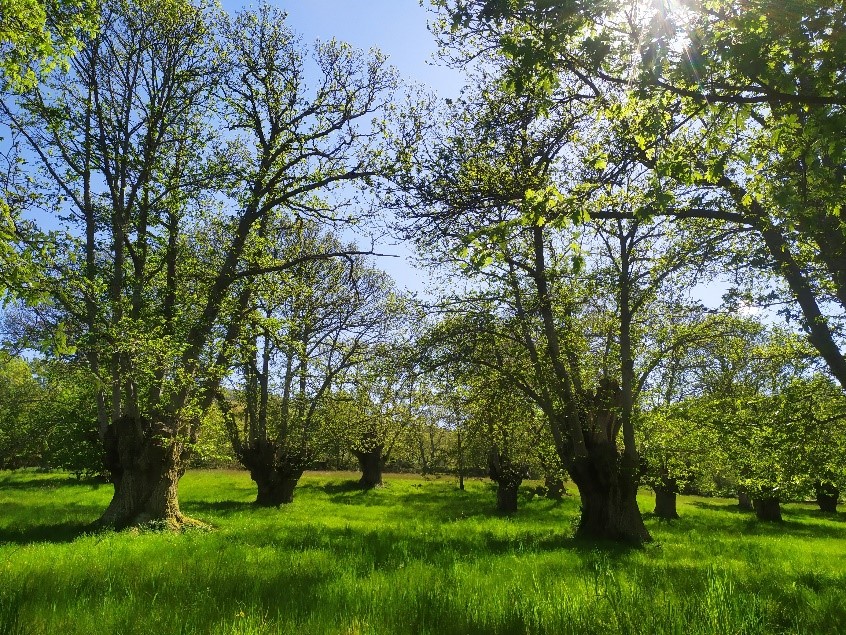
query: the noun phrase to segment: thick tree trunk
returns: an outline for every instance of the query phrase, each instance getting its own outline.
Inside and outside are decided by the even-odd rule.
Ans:
[[[779,499],[774,497],[768,497],[764,498],[753,498],[753,505],[757,518],[762,521],[774,522],[778,522],[782,521]]]
[[[520,482],[506,481],[498,482],[497,493],[497,511],[504,514],[511,514],[516,512],[518,507],[518,494]]]
[[[267,507],[274,506],[278,507],[283,504],[288,504],[293,502],[294,491],[299,479],[292,477],[283,477],[268,481],[260,481],[255,479],[258,489],[257,497],[255,502],[257,506]]]
[[[677,510],[677,497],[678,489],[673,479],[666,479],[662,485],[654,488],[656,499],[656,503],[654,511],[655,516],[664,519],[670,520],[679,518]]]
[[[378,446],[368,451],[353,451],[358,461],[362,475],[359,481],[359,486],[365,489],[371,489],[383,486],[382,472],[384,465],[384,459],[382,456],[382,446]]]
[[[839,489],[833,484],[829,482],[824,482],[818,481],[814,484],[817,503],[822,512],[831,513],[836,513],[838,501],[840,494]]]
[[[526,471],[525,467],[519,464],[513,464],[507,455],[500,452],[497,448],[492,448],[489,453],[488,465],[490,478],[497,484],[497,511],[506,514],[511,514],[517,511],[518,492]]]
[[[636,500],[638,481],[637,477],[638,469],[637,461],[619,455],[613,444],[608,441],[597,443],[590,447],[588,456],[577,458],[570,470],[572,479],[579,490],[582,506],[580,521],[575,538],[590,540],[609,540],[639,544],[651,541],[651,537],[643,522]]]
[[[181,513],[178,500],[178,483],[184,472],[183,446],[178,439],[169,438],[167,427],[124,417],[109,426],[105,439],[105,462],[115,489],[111,502],[95,526],[118,529],[152,522],[161,523],[172,529],[178,529],[187,524],[200,524]]]
[[[561,501],[565,493],[564,481],[559,476],[553,475],[545,475],[545,481],[546,497],[552,500]]]
[[[754,511],[752,501],[747,491],[741,489],[737,491],[738,500],[738,504],[739,508],[743,511]]]
[[[279,450],[276,444],[272,442],[258,441],[242,448],[240,458],[242,463],[250,472],[251,477],[257,486],[257,497],[254,504],[263,507],[269,507],[292,503],[296,486],[304,468],[304,462],[300,456]]]

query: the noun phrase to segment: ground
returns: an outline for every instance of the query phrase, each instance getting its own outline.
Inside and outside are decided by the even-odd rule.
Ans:
[[[783,524],[760,524],[729,500],[680,497],[678,521],[662,522],[647,515],[647,525],[656,541],[641,550],[572,541],[579,501],[572,494],[559,504],[532,495],[532,482],[521,490],[520,509],[514,517],[496,516],[494,489],[486,482],[472,479],[463,493],[449,476],[438,479],[386,475],[384,488],[364,492],[354,489],[356,474],[306,474],[296,492],[294,503],[279,509],[254,508],[255,489],[245,472],[197,471],[186,474],[179,491],[183,511],[212,525],[213,530],[190,530],[181,534],[152,530],[86,534],[84,528],[100,514],[110,498],[110,486],[76,482],[67,475],[0,472],[0,634],[199,633],[431,634],[624,633],[662,634],[846,633],[846,514],[825,517],[810,505],[785,505]],[[639,504],[645,512],[654,507],[654,498],[644,491]]]

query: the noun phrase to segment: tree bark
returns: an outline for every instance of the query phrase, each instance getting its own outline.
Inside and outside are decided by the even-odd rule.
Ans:
[[[506,480],[497,483],[497,511],[504,514],[512,514],[516,512],[518,507],[518,494],[520,482],[516,482]]]
[[[563,479],[556,475],[548,475],[545,476],[545,481],[546,497],[552,500],[560,501],[563,498],[565,489]]]
[[[638,466],[624,456],[620,456],[612,443],[604,441],[588,446],[588,456],[576,458],[570,470],[571,477],[579,490],[582,506],[580,522],[575,535],[577,539],[594,540],[608,540],[638,544],[651,541],[651,537],[643,522],[636,500],[638,482],[637,477]]]
[[[737,491],[738,500],[738,504],[739,508],[743,511],[753,511],[754,509],[751,499],[747,491],[741,489]]]
[[[362,475],[359,481],[359,486],[365,489],[371,489],[383,486],[382,472],[384,465],[384,459],[382,456],[382,446],[377,446],[372,449],[367,451],[355,451],[353,452],[357,458]]]
[[[753,506],[755,510],[757,518],[762,521],[774,522],[778,522],[782,521],[779,499],[774,497],[753,498]]]
[[[255,504],[261,507],[269,507],[273,506],[277,507],[284,504],[288,504],[293,502],[294,491],[299,479],[298,477],[282,477],[267,481],[261,481],[254,478],[258,488],[258,492]]]
[[[665,479],[662,484],[653,488],[656,496],[656,503],[654,511],[655,516],[664,519],[670,520],[679,518],[677,510],[677,498],[678,488],[674,479]]]
[[[831,513],[836,513],[838,501],[840,494],[839,489],[833,484],[829,482],[816,481],[814,485],[817,503],[822,512]]]
[[[108,427],[105,437],[105,462],[115,489],[111,502],[99,520],[95,522],[95,527],[120,529],[152,522],[159,522],[171,529],[179,529],[188,524],[200,524],[180,513],[178,499],[178,483],[184,472],[184,451],[181,442],[169,435],[167,427],[162,424],[154,425],[142,420],[134,420],[127,416],[123,416]]]
[[[293,502],[295,488],[304,470],[304,461],[298,454],[279,449],[275,443],[267,441],[257,441],[243,447],[240,454],[241,463],[249,470],[252,480],[256,483],[257,491],[256,505],[262,507],[276,507]]]
[[[497,511],[506,514],[511,514],[517,512],[518,502],[518,492],[526,471],[524,466],[512,463],[508,456],[500,452],[496,447],[489,451],[488,465],[490,478],[497,484]]]

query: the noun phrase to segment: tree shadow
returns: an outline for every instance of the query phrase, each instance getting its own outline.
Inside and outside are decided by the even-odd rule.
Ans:
[[[796,537],[803,537],[824,539],[833,538],[845,538],[844,527],[838,526],[828,526],[821,524],[807,522],[808,520],[817,521],[833,520],[839,524],[846,522],[842,514],[838,514],[839,518],[834,518],[830,515],[816,510],[788,507],[782,507],[783,520],[774,522],[758,520],[754,512],[742,510],[732,505],[722,505],[693,500],[689,505],[696,508],[728,514],[733,523],[719,523],[713,518],[707,524],[712,527],[719,525],[719,531],[729,531],[733,529],[739,531],[745,535],[768,536],[790,535]]]
[[[91,523],[77,522],[65,522],[48,525],[35,525],[22,528],[12,527],[0,527],[0,543],[24,545],[36,543],[69,543],[82,536],[94,534],[96,530],[92,529]]]
[[[217,501],[192,500],[179,503],[181,507],[192,516],[197,515],[201,516],[207,513],[213,514],[217,516],[227,517],[241,512],[254,510],[259,508],[254,501],[233,501],[229,500]]]
[[[705,510],[727,513],[738,515],[754,517],[754,511],[742,509],[738,504],[728,504],[710,503],[702,501],[688,501],[687,505]]]
[[[311,484],[297,485],[305,489],[311,488],[313,489],[323,491],[331,496],[341,494],[346,494],[365,493],[370,490],[361,486],[357,480],[344,480],[342,481],[331,481],[322,486],[315,484]]]
[[[785,514],[791,517],[797,517],[812,520],[816,520],[829,521],[839,523],[846,523],[846,512],[838,511],[833,513],[829,512],[824,512],[818,509],[790,507],[784,510]]]
[[[22,478],[18,475],[0,475],[0,489],[17,490],[36,490],[55,489],[61,487],[72,486],[76,487],[83,486],[87,486],[92,490],[97,490],[102,487],[110,485],[106,480],[94,478],[86,478],[78,479],[72,476],[49,475],[45,478],[29,477],[31,478]]]

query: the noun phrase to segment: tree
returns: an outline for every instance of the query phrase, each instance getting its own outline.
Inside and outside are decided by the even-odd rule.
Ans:
[[[809,465],[801,460],[811,439],[811,429],[798,418],[788,415],[792,409],[785,404],[796,395],[795,387],[804,383],[813,361],[807,346],[796,336],[779,329],[768,329],[754,319],[736,319],[732,320],[734,332],[721,338],[703,342],[696,354],[699,360],[692,368],[692,380],[702,392],[680,404],[684,417],[711,428],[719,439],[720,462],[735,481],[740,491],[750,496],[758,518],[762,520],[781,520],[779,501],[802,494]]]
[[[12,469],[31,466],[43,466],[45,459],[44,434],[38,414],[44,400],[44,391],[27,362],[19,357],[12,356],[4,352],[0,352],[0,469]]]
[[[650,372],[642,377],[643,403],[637,418],[637,429],[645,482],[654,490],[656,498],[655,515],[666,519],[678,518],[676,501],[678,493],[686,489],[713,491],[713,478],[725,469],[726,459],[714,428],[703,424],[688,411],[696,407],[696,400],[703,392],[702,378],[696,372],[702,362],[703,351],[745,334],[734,319],[723,314],[707,314],[700,307],[670,306],[648,325],[654,339],[646,365]]]
[[[444,115],[452,126],[436,134],[417,156],[416,170],[398,184],[410,197],[401,200],[409,228],[425,252],[444,263],[455,263],[467,277],[486,291],[451,295],[445,303],[448,311],[469,311],[479,320],[476,326],[499,341],[488,348],[520,346],[524,364],[534,376],[519,384],[546,415],[561,460],[582,494],[583,514],[579,535],[640,541],[649,539],[635,504],[639,466],[634,421],[642,386],[659,361],[678,343],[649,341],[657,315],[667,310],[715,256],[725,235],[717,229],[706,239],[700,223],[685,227],[667,220],[646,221],[628,213],[651,195],[638,176],[621,173],[603,190],[602,205],[620,212],[585,226],[587,209],[574,202],[585,176],[600,170],[593,147],[578,141],[593,131],[585,96],[572,87],[514,95],[505,86],[497,61],[485,59],[472,88]],[[526,378],[525,370],[492,363],[499,351],[486,361],[495,372]]]
[[[537,449],[544,430],[542,417],[536,406],[502,377],[483,370],[468,377],[467,422],[468,437],[477,436],[486,450],[488,476],[497,484],[497,511],[504,513],[515,513],[518,506],[518,488],[533,466],[537,472]]]
[[[258,488],[257,505],[270,506],[292,502],[295,487],[304,469],[316,459],[321,449],[321,431],[332,405],[332,393],[346,373],[363,362],[372,345],[382,339],[391,322],[394,299],[389,280],[385,274],[370,267],[362,256],[349,256],[345,259],[332,258],[331,254],[356,251],[353,246],[344,246],[333,234],[324,234],[313,224],[302,224],[298,232],[285,236],[287,244],[278,245],[275,259],[291,261],[328,253],[324,260],[311,259],[279,276],[269,277],[254,286],[253,296],[255,307],[243,333],[239,364],[242,385],[241,400],[244,422],[242,427],[238,425],[228,404],[223,405],[229,412],[227,420],[236,455],[249,471]]]
[[[313,88],[306,83],[304,58],[280,14],[266,7],[228,21],[211,7],[174,0],[162,2],[116,0],[102,3],[99,30],[71,60],[70,71],[2,106],[4,114],[38,161],[32,171],[40,211],[65,220],[71,232],[50,232],[31,223],[18,227],[18,258],[9,264],[28,268],[15,292],[30,302],[49,301],[61,314],[60,325],[98,380],[97,404],[99,431],[116,494],[98,524],[118,527],[154,519],[174,527],[189,521],[179,511],[177,487],[205,412],[210,408],[230,362],[251,297],[251,280],[263,274],[292,268],[300,262],[268,262],[262,250],[270,221],[282,215],[341,216],[341,207],[329,209],[317,195],[343,183],[369,181],[382,165],[369,119],[380,111],[397,82],[380,55],[364,56],[334,41],[315,48],[318,82]]]
[[[445,13],[437,31],[459,64],[475,57],[479,50],[497,50],[507,61],[508,84],[516,95],[530,90],[548,92],[568,83],[595,99],[594,104],[614,129],[613,146],[626,158],[622,164],[602,158],[602,171],[587,190],[593,192],[631,159],[648,168],[654,196],[629,216],[666,214],[679,218],[701,217],[721,219],[753,230],[766,258],[747,264],[782,279],[809,339],[842,387],[846,388],[846,359],[841,338],[846,312],[846,242],[841,207],[846,147],[838,133],[844,126],[844,79],[839,70],[845,47],[839,35],[846,14],[840,1],[800,2],[787,6],[774,0],[750,4],[734,0],[670,3],[631,3],[614,0],[587,3],[483,0],[441,0],[435,4]],[[572,210],[565,207],[548,215],[567,214]]]
[[[362,474],[358,485],[366,490],[383,486],[383,470],[393,451],[406,434],[413,418],[413,399],[416,377],[410,368],[406,351],[396,339],[390,338],[370,348],[366,356],[366,361],[347,374],[341,386],[340,401],[337,406],[336,425],[340,424],[349,447],[358,462]],[[343,403],[343,409],[338,408]]]
[[[778,413],[790,433],[786,459],[792,465],[800,465],[802,482],[800,487],[813,493],[821,511],[833,514],[836,510],[841,492],[846,491],[846,429],[843,424],[846,419],[846,400],[841,390],[824,374],[815,374],[809,377],[797,378],[781,389],[772,404],[773,411]]]

